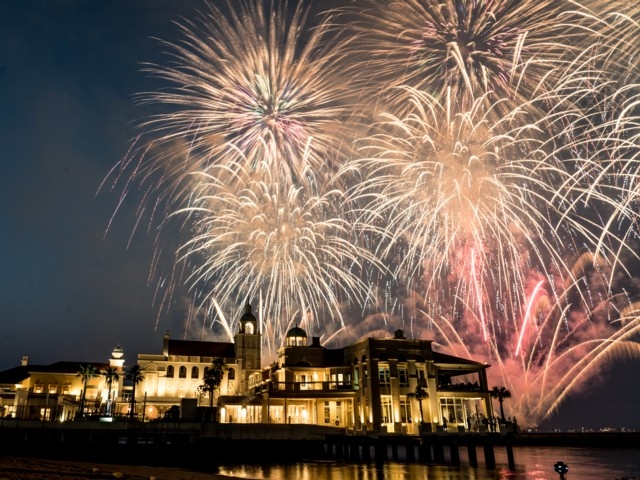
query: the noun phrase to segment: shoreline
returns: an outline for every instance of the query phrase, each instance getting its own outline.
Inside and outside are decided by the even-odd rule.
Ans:
[[[0,455],[0,480],[16,479],[21,480],[77,480],[100,479],[149,480],[240,480],[243,478],[203,472],[181,468],[146,465],[128,465],[82,461],[78,460],[62,460],[29,455]]]

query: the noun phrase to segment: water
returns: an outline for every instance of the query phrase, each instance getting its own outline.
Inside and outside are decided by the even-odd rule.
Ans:
[[[385,462],[381,464],[358,464],[334,461],[322,462],[305,462],[288,465],[230,465],[217,467],[216,473],[250,479],[275,480],[397,480],[412,479],[435,480],[558,480],[559,476],[553,469],[555,462],[562,461],[570,467],[565,480],[621,480],[640,479],[640,449],[572,448],[542,447],[519,447],[514,449],[516,470],[508,470],[506,453],[496,449],[496,468],[489,470],[482,466],[483,461],[482,454],[478,455],[479,467],[475,468],[469,467],[462,448],[460,454],[462,466],[458,467]]]

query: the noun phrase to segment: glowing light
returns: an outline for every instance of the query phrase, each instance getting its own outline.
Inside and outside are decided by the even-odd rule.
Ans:
[[[228,16],[213,6],[196,22],[182,25],[183,42],[166,45],[174,61],[171,66],[149,65],[148,71],[169,82],[174,87],[141,96],[142,101],[173,107],[174,111],[153,117],[142,125],[144,132],[129,153],[110,173],[115,186],[124,183],[124,196],[139,183],[145,192],[139,222],[148,214],[150,222],[157,218],[162,229],[176,223],[186,237],[175,257],[176,269],[160,277],[158,292],[164,307],[171,304],[174,284],[186,280],[194,291],[192,315],[221,326],[231,337],[236,316],[220,315],[249,301],[256,303],[269,356],[277,349],[287,327],[297,322],[311,333],[327,320],[343,324],[342,306],[363,301],[371,286],[359,276],[364,263],[375,265],[378,260],[362,246],[349,218],[343,216],[344,186],[335,182],[336,163],[349,154],[356,110],[350,82],[339,75],[345,45],[334,39],[328,43],[329,18],[306,30],[308,10],[299,5],[292,12],[284,10],[284,3],[250,1],[228,4],[232,11]],[[160,265],[161,244],[153,266]]]
[[[629,51],[638,52],[640,8],[624,2],[493,1],[489,2],[410,0],[371,3],[366,11],[349,8],[355,53],[350,69],[374,92],[372,117],[378,120],[359,141],[359,156],[345,165],[344,172],[358,172],[361,180],[349,191],[363,228],[377,235],[376,251],[395,272],[372,314],[357,327],[374,332],[392,323],[403,322],[412,335],[435,339],[438,345],[460,355],[490,362],[489,376],[515,393],[511,406],[519,417],[534,423],[549,416],[569,393],[616,355],[638,357],[639,307],[615,283],[638,256],[634,251],[638,233],[638,197],[638,87],[631,83],[640,77],[637,65],[626,62]],[[537,336],[525,355],[523,344],[525,327],[534,328]],[[625,329],[616,328],[618,312],[626,303]],[[389,309],[380,309],[392,295],[403,300]],[[348,324],[341,337],[353,340]]]
[[[590,0],[559,2],[555,0],[373,0],[330,12],[315,28],[306,29],[307,11],[298,6],[289,14],[281,4],[256,1],[239,2],[227,17],[213,6],[196,22],[182,26],[183,41],[166,45],[172,53],[173,66],[151,65],[148,69],[173,87],[141,98],[174,110],[149,119],[132,150],[110,173],[115,185],[124,184],[122,200],[138,185],[145,192],[139,216],[159,222],[158,237],[176,221],[183,235],[172,272],[158,276],[164,307],[170,303],[175,282],[187,280],[193,292],[189,317],[202,315],[220,336],[232,337],[234,317],[229,312],[251,299],[256,307],[266,345],[272,353],[293,323],[320,332],[337,345],[401,327],[413,337],[428,338],[452,353],[490,363],[489,376],[512,392],[511,407],[521,421],[535,423],[551,415],[564,399],[613,358],[639,357],[640,307],[634,300],[632,262],[637,262],[640,178],[640,62],[640,7],[635,2]]]
[[[537,293],[543,288],[544,282],[540,280],[534,289],[528,302],[526,312],[523,318],[523,323],[521,329],[520,336],[519,336],[516,350],[515,355],[518,356],[520,351],[524,334],[527,326],[527,322],[530,320],[531,314],[536,296]]]

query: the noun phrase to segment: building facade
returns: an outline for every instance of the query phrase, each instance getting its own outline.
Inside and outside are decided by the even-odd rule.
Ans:
[[[176,341],[165,335],[162,355],[139,354],[138,361],[145,376],[136,400],[137,406],[146,405],[146,418],[158,418],[172,406],[181,405],[184,409],[188,404],[183,399],[193,398],[198,406],[215,405],[217,420],[223,423],[315,424],[364,431],[412,434],[445,430],[481,430],[488,427],[493,414],[486,373],[487,365],[434,351],[431,341],[407,339],[400,329],[389,338],[367,338],[345,348],[329,349],[322,346],[318,337],[309,340],[305,331],[296,326],[287,333],[284,344],[277,352],[277,359],[270,365],[260,369],[260,351],[261,339],[256,318],[248,305],[232,343]],[[222,380],[213,400],[206,393],[202,399],[198,392],[205,372],[216,358],[223,358],[226,366]]]
[[[322,346],[318,337],[308,338],[305,331],[297,326],[288,331],[274,362],[262,367],[260,324],[247,304],[232,342],[212,342],[176,340],[165,332],[161,353],[138,353],[136,362],[140,375],[135,385],[127,378],[122,350],[117,346],[108,362],[94,365],[99,374],[84,381],[79,374],[80,362],[60,362],[46,366],[29,365],[26,358],[21,366],[0,373],[1,414],[18,418],[62,421],[87,416],[111,416],[150,421],[164,419],[209,419],[224,423],[309,424],[366,432],[413,434],[451,430],[482,430],[490,427],[494,418],[486,373],[488,365],[434,351],[430,340],[407,339],[401,329],[386,338],[365,338],[344,348],[329,349]],[[214,387],[204,388],[216,365],[222,365]],[[110,367],[120,373],[119,381],[109,384],[105,374]]]
[[[124,375],[124,353],[118,345],[112,352],[108,362],[97,363],[62,361],[47,365],[30,364],[28,356],[23,357],[20,366],[0,372],[0,417],[48,421],[62,421],[73,420],[79,415],[86,416],[107,414],[121,394]],[[80,373],[86,367],[93,368],[93,373],[84,380]],[[111,380],[105,375],[109,368],[116,373],[119,380]]]

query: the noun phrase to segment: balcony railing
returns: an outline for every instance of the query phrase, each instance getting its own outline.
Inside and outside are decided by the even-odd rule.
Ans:
[[[271,382],[262,388],[257,388],[256,393],[266,391],[293,392],[316,391],[350,391],[355,389],[350,382],[326,381],[310,382]]]
[[[445,384],[441,383],[437,386],[439,391],[446,391],[469,392],[478,392],[483,391],[478,383],[472,383],[469,382],[465,383],[453,383]]]

